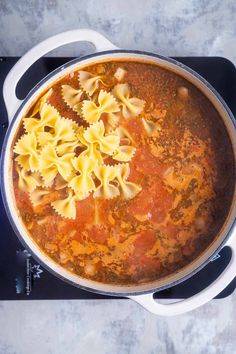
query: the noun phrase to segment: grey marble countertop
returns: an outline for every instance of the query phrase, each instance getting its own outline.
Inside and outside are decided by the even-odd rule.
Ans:
[[[236,294],[225,299],[214,301],[193,312],[174,318],[160,318],[150,314],[138,305],[129,300],[70,301],[0,302],[0,354],[55,354],[111,354],[142,354],[183,353],[200,354],[231,354],[236,352]],[[145,0],[82,0],[78,1],[54,0],[0,0],[0,56],[9,55],[18,56],[23,54],[34,45],[51,35],[70,29],[87,27],[97,30],[104,34],[119,47],[153,51],[170,56],[225,56],[236,64],[236,4],[235,0]],[[87,46],[70,46],[56,50],[51,54],[73,56],[92,50]]]

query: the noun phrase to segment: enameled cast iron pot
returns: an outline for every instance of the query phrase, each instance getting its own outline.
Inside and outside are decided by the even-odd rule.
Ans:
[[[9,126],[4,142],[1,161],[1,186],[4,204],[11,223],[21,242],[28,248],[33,255],[44,267],[63,280],[75,286],[91,291],[109,295],[124,296],[131,298],[153,313],[165,316],[180,314],[192,310],[209,301],[219,293],[232,281],[236,274],[236,239],[235,220],[236,214],[235,193],[227,219],[214,241],[196,260],[179,271],[159,280],[144,284],[132,286],[119,286],[103,284],[88,280],[71,273],[57,264],[41,251],[26,231],[15,206],[12,184],[12,145],[15,134],[22,118],[33,101],[55,81],[79,66],[91,64],[110,59],[137,59],[156,64],[182,76],[194,85],[211,101],[223,120],[231,140],[235,157],[236,153],[236,128],[233,115],[219,94],[215,91],[212,86],[195,72],[177,61],[156,54],[138,51],[119,49],[99,33],[86,29],[80,29],[59,34],[40,43],[23,56],[10,71],[4,82],[3,94],[8,114]],[[73,60],[55,70],[38,83],[29,93],[23,101],[16,98],[16,86],[22,76],[33,63],[45,54],[58,47],[66,44],[79,41],[86,41],[92,43],[96,49],[96,53]],[[232,251],[231,261],[222,274],[208,287],[199,293],[188,299],[169,304],[160,304],[154,300],[153,295],[156,291],[170,287],[186,279],[205,266],[219,250],[228,245]]]

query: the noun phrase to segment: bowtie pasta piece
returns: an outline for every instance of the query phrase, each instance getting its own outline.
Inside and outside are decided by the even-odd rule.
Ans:
[[[61,177],[62,176],[58,174],[55,178],[55,190],[65,189],[63,188],[67,187],[68,183],[68,182]]]
[[[37,141],[35,133],[27,133],[22,136],[17,142],[13,150],[18,155],[15,159],[19,164],[21,167],[28,171],[34,172],[38,170],[39,162],[39,153],[37,147]]]
[[[116,177],[117,172],[115,166],[104,165],[100,165],[95,168],[94,172],[96,176],[100,182],[100,184],[96,189],[93,195],[96,199],[96,197],[102,197],[106,199],[111,199],[116,197],[120,195],[119,189],[117,185],[110,183],[113,182]]]
[[[38,140],[41,146],[44,146],[49,143],[53,145],[57,145],[59,141],[60,142],[71,142],[76,140],[76,136],[73,128],[72,121],[73,120],[62,118],[57,118],[57,119],[54,126],[52,130],[52,132],[39,132],[37,135]]]
[[[97,161],[86,156],[81,155],[78,157],[74,157],[76,158],[72,159],[72,164],[76,171],[80,173],[77,175],[69,182],[68,186],[73,189],[78,199],[82,199],[86,198],[89,194],[89,193],[95,189],[95,184],[92,177],[92,173],[97,165]]]
[[[68,153],[73,153],[75,149],[79,146],[81,146],[80,141],[76,139],[77,140],[66,142],[60,142],[56,147],[56,151],[59,156],[61,156]]]
[[[130,171],[128,163],[126,163],[122,164],[116,165],[116,177],[119,183],[121,193],[120,193],[123,198],[126,199],[131,199],[135,197],[141,190],[141,187],[134,183],[127,181],[128,176]]]
[[[60,117],[60,115],[58,111],[52,106],[46,103],[44,103],[41,108],[40,111],[40,119],[34,118],[24,118],[23,121],[24,127],[27,132],[44,132],[45,127],[54,127],[55,123]]]
[[[103,122],[105,118],[105,127],[107,133],[111,132],[115,128],[117,127],[120,120],[120,112],[116,112],[118,113],[108,113],[104,114]]]
[[[34,108],[31,114],[31,117],[33,117],[39,112],[40,112],[44,104],[47,103],[48,98],[50,97],[53,91],[52,87],[51,89],[50,89],[39,99]]]
[[[81,101],[81,98],[83,94],[83,90],[74,88],[69,85],[62,85],[62,97],[65,103],[72,109],[77,112],[78,110],[78,105]]]
[[[136,149],[132,146],[122,145],[124,146],[119,146],[112,157],[115,160],[122,162],[126,162],[131,160],[135,153]]]
[[[158,129],[158,124],[146,119],[142,118],[142,122],[145,130],[148,136],[152,136],[154,132]]]
[[[99,82],[106,86],[106,84],[102,81],[102,77],[100,76],[95,76],[92,74],[88,72],[84,71],[79,71],[79,81],[80,85],[85,92],[90,96],[92,96],[99,86]]]
[[[86,156],[92,159],[94,159],[98,161],[98,163],[103,163],[103,158],[98,145],[95,143],[91,143],[87,141],[84,137],[85,128],[82,128],[77,135],[78,139],[81,144],[85,149],[86,150],[82,151],[80,155],[82,156]]]
[[[117,127],[116,131],[118,134],[120,138],[120,140],[123,144],[128,145],[135,145],[135,142],[132,137],[128,131],[128,130],[121,126]]]
[[[48,144],[43,148],[40,156],[39,165],[39,170],[42,177],[45,183],[49,183],[56,177],[58,173],[62,176],[63,179],[68,180],[68,178],[72,175],[73,169],[71,162],[71,160],[74,156],[76,154],[72,153],[68,153],[62,156],[58,156],[56,152],[55,147],[50,144]]]
[[[76,196],[72,194],[74,193],[71,191],[70,190],[68,196],[64,199],[57,200],[51,203],[51,205],[53,208],[60,216],[71,219],[75,219],[76,217]]]
[[[116,100],[112,94],[107,92],[103,90],[102,89],[99,93],[98,98],[98,105],[97,105],[92,101],[88,100],[84,100],[82,106],[81,110],[82,112],[83,118],[90,124],[97,122],[100,118],[102,114],[103,113],[112,114],[120,111],[119,106]]]
[[[31,202],[34,207],[36,207],[42,203],[43,201],[44,196],[48,195],[51,192],[48,190],[40,189],[36,189],[30,193],[29,196]]]
[[[24,169],[20,169],[18,165],[16,165],[16,169],[18,174],[18,185],[20,190],[24,192],[31,192],[35,190],[36,188],[37,187],[41,185],[40,176],[39,177],[37,173],[30,174]]]
[[[138,98],[130,98],[130,89],[128,84],[118,84],[114,87],[113,92],[114,96],[121,102],[123,116],[127,119],[138,116],[143,110],[144,109],[145,101]]]
[[[83,135],[85,140],[91,144],[97,143],[98,144],[101,151],[102,152],[108,155],[112,155],[117,148],[118,148],[120,140],[118,135],[114,132],[111,133],[105,136],[105,129],[103,121],[98,121],[100,122],[95,123],[85,130],[84,134]]]

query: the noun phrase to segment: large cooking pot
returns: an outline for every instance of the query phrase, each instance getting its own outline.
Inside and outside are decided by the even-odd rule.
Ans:
[[[95,31],[84,29],[80,29],[59,34],[40,43],[23,56],[10,71],[5,80],[3,88],[3,94],[8,114],[9,126],[3,145],[1,164],[1,186],[4,204],[11,223],[20,240],[43,266],[59,278],[75,286],[80,287],[86,290],[116,296],[126,296],[137,302],[154,314],[169,316],[183,313],[192,310],[209,301],[219,293],[232,281],[236,274],[236,246],[235,223],[236,212],[235,193],[229,213],[226,220],[219,233],[215,238],[213,243],[193,262],[177,272],[161,279],[144,284],[129,286],[108,285],[82,278],[69,272],[44,254],[27,233],[15,206],[12,184],[11,170],[12,162],[12,145],[15,134],[22,118],[27,111],[32,102],[36,100],[47,87],[64,75],[80,66],[111,59],[112,58],[142,59],[150,63],[154,63],[183,77],[197,87],[212,103],[221,116],[229,135],[236,156],[236,128],[233,115],[220,95],[215,91],[213,87],[195,72],[177,61],[156,54],[138,51],[119,49],[103,36]],[[55,70],[37,84],[21,102],[16,96],[16,86],[20,79],[30,66],[43,55],[60,46],[77,41],[88,41],[94,45],[96,53],[75,59]],[[190,277],[202,268],[225,246],[231,247],[232,256],[229,264],[222,274],[209,286],[199,293],[185,300],[169,304],[161,304],[155,301],[153,296],[155,292],[172,286]]]

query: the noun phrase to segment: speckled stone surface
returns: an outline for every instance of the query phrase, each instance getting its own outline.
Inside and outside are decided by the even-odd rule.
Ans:
[[[236,354],[236,293],[226,299],[214,301],[191,313],[174,318],[159,318],[149,313],[130,300],[70,301],[0,302],[0,354],[104,354],[166,354],[184,353],[199,354]],[[206,55],[226,56],[236,64],[236,0],[167,0],[163,1],[151,0],[142,1],[138,0],[82,0],[78,1],[54,0],[45,1],[41,0],[0,0],[0,55],[22,55],[35,44],[51,35],[70,29],[86,27],[97,30],[104,34],[119,47],[148,50],[171,56]],[[86,45],[72,45],[55,51],[52,55],[76,55],[93,50]]]

